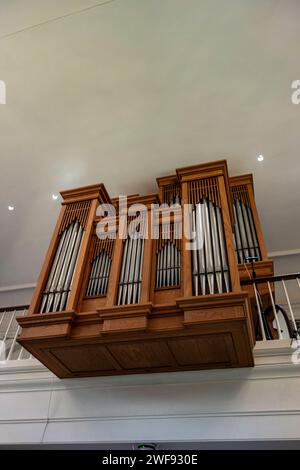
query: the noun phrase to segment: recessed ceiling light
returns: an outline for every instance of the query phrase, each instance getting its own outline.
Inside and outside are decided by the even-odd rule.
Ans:
[[[52,198],[53,200],[57,200],[58,199],[58,195],[56,194],[52,194]]]
[[[8,210],[10,211],[14,211],[14,206],[10,205],[8,205]]]
[[[261,153],[260,155],[258,155],[257,159],[260,163],[261,162],[264,160],[264,157]]]

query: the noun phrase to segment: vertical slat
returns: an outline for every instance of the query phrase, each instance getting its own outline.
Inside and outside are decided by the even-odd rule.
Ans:
[[[252,238],[254,242],[254,245],[255,255],[258,259],[259,260],[261,259],[259,243],[258,242],[255,225],[254,226],[253,214],[251,209],[248,205],[246,208],[247,210],[249,223],[252,235]]]
[[[198,244],[196,228],[196,219],[195,208],[193,208],[191,214],[192,223],[191,221],[192,230],[195,240],[195,249],[192,250],[192,257],[193,277],[193,281],[194,295],[198,296],[199,294],[199,278],[200,272],[199,274],[198,258],[197,254],[199,249]]]
[[[258,311],[258,315],[261,331],[263,340],[266,340],[266,337],[264,325],[262,317],[262,314],[261,305],[257,289],[255,283],[253,286],[255,295],[256,303]]]
[[[275,304],[271,287],[270,282],[267,282],[269,292],[271,301],[271,303],[273,311],[276,324],[278,332],[279,339],[282,339],[282,336],[280,324],[278,319],[276,309]]]
[[[287,289],[285,281],[282,278],[282,283],[286,298],[290,314],[293,325],[295,331],[297,331],[297,326],[294,315],[290,300]]]
[[[6,347],[5,345],[8,335],[10,329],[13,321],[15,317],[16,311],[15,309],[12,314],[5,332],[4,336],[2,340],[4,348]],[[9,312],[4,312],[7,313]]]
[[[21,328],[20,325],[17,325],[17,326],[14,337],[13,338],[12,344],[11,344],[9,352],[6,360],[8,361],[10,360],[14,350],[16,343],[17,338]],[[24,309],[21,316],[24,316],[26,312],[26,309]],[[17,311],[13,312],[16,313],[16,312]]]
[[[225,285],[225,291],[229,293],[229,277],[227,259],[225,240],[220,208],[218,206],[217,211],[217,220],[218,230],[220,249],[222,265],[223,269],[223,273]]]
[[[235,202],[233,205],[234,218],[235,222],[234,229],[234,233],[236,245],[236,250],[238,258],[238,263],[243,263],[244,259],[243,247],[242,246],[240,234],[239,223],[237,219],[237,216]]]

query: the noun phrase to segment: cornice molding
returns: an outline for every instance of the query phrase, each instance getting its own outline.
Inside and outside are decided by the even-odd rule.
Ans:
[[[269,252],[268,255],[269,258],[273,258],[290,256],[295,255],[300,255],[300,248],[296,248],[294,249],[279,251],[277,251]]]

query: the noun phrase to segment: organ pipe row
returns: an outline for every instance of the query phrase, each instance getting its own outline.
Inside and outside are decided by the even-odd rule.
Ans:
[[[224,233],[220,208],[217,205],[205,198],[193,208],[191,217],[192,231],[195,235],[196,249],[192,250],[193,289],[194,295],[202,295],[229,292],[230,288],[230,284]]]
[[[261,257],[257,235],[252,211],[247,190],[245,186],[237,186],[232,189],[233,195],[233,201],[234,219],[235,223],[234,228],[234,239],[237,258],[238,263],[243,263],[248,262],[249,258],[255,259],[257,261],[261,259]]]
[[[133,233],[129,232],[127,237],[124,242],[121,271],[120,275],[117,300],[117,305],[135,304],[139,302],[141,293],[142,271],[144,255],[144,245],[145,241],[143,237],[146,229],[146,215],[144,211],[140,213],[139,231],[133,231]]]
[[[104,295],[107,293],[108,283],[111,268],[114,240],[108,238],[106,239],[96,239],[94,242],[94,250],[93,257],[91,265],[91,269],[86,292],[86,296],[89,297],[93,296]]]
[[[220,207],[220,198],[218,186],[216,178],[208,178],[210,179],[191,181],[189,185],[189,200],[192,206],[191,221],[192,232],[195,238],[195,249],[192,250],[192,259],[193,291],[194,295],[201,295],[230,292],[230,281],[225,239],[222,216]]]
[[[72,282],[72,280],[76,264],[82,241],[84,230],[80,223],[77,219],[65,228],[61,234],[57,250],[55,255],[42,300],[40,309],[41,313],[60,311],[65,310]]]
[[[177,233],[179,236],[179,223],[173,223],[170,227],[165,224],[161,224],[159,227],[159,237],[157,241],[156,260],[156,288],[176,286],[180,286],[181,258],[181,246],[180,239],[176,237]]]

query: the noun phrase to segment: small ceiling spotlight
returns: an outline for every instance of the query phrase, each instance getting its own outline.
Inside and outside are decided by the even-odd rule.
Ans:
[[[264,157],[261,153],[260,155],[258,155],[257,159],[260,163],[261,162],[264,160]]]
[[[52,198],[53,200],[57,200],[58,199],[58,195],[56,194],[52,194]]]
[[[8,210],[10,211],[14,211],[15,208],[13,207],[15,206],[9,205],[8,206]]]

